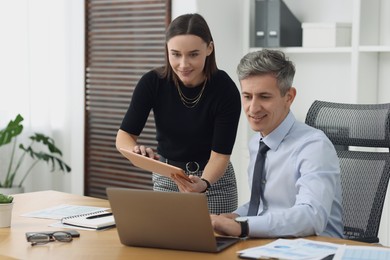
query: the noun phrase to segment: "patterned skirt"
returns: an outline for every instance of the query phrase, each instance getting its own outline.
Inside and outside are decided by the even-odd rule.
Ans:
[[[237,209],[238,203],[237,185],[233,166],[230,161],[226,171],[224,174],[216,183],[212,184],[210,189],[206,193],[208,203],[209,213],[214,214],[230,213]],[[170,178],[154,173],[153,174],[153,181],[154,185],[153,188],[155,191],[174,192],[180,192],[177,186]],[[191,174],[196,176],[201,177],[203,171],[198,171],[196,174],[192,173]],[[186,174],[190,174],[187,171]]]

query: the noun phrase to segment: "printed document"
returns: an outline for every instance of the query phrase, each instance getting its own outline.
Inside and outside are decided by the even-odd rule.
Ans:
[[[255,247],[243,250],[237,252],[240,258],[255,259],[261,259],[274,258],[278,259],[299,260],[304,260],[308,259],[313,260],[322,259],[328,256],[336,253],[340,246],[336,244],[323,242],[313,241],[305,239],[278,239],[264,246]]]
[[[390,259],[390,248],[383,247],[379,246],[345,246],[334,256],[333,260],[386,260]]]
[[[21,216],[28,217],[51,219],[61,220],[62,218],[72,216],[85,214],[97,212],[102,211],[109,209],[110,208],[106,208],[90,206],[72,205],[63,204],[58,206],[53,207],[31,212],[24,214]]]
[[[237,252],[240,258],[253,259],[272,259],[295,260],[309,260],[331,259],[326,257],[333,256],[333,260],[390,260],[390,248],[379,246],[363,246],[339,244],[324,242],[314,241],[306,239],[278,239],[273,242],[262,246],[245,249]]]

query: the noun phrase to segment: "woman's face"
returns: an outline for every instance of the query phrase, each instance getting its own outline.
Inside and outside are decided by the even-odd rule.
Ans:
[[[193,35],[179,35],[171,38],[167,43],[169,62],[172,68],[175,73],[185,85],[190,87],[195,86],[201,83],[204,79],[204,75],[203,70],[205,65],[205,61],[207,57],[212,53],[213,49],[212,42],[208,45],[200,37]]]

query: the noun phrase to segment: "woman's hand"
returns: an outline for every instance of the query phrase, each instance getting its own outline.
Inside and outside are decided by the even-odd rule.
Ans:
[[[212,151],[208,162],[202,173],[202,177],[195,176],[193,175],[189,175],[191,182],[185,180],[177,178],[179,177],[172,176],[172,180],[176,183],[178,187],[181,192],[196,192],[198,193],[205,192],[208,186],[206,182],[200,178],[204,178],[212,184],[217,182],[224,174],[228,165],[230,157],[229,155],[220,154]]]
[[[159,155],[153,151],[153,149],[149,147],[147,147],[143,145],[138,145],[137,142],[138,136],[130,134],[120,129],[119,129],[117,134],[116,141],[116,147],[118,151],[122,153],[121,148],[128,150],[131,150],[136,153],[151,158],[158,160],[159,160]],[[125,157],[127,156],[123,154]]]
[[[174,175],[173,174],[172,179],[177,185],[181,193],[182,192],[194,192],[199,193],[204,192],[207,188],[207,183],[197,176],[191,175],[189,175],[191,182],[187,181],[184,179]]]
[[[159,159],[159,155],[153,151],[153,149],[149,147],[147,147],[143,145],[135,145],[133,148],[133,152],[140,154],[144,156],[158,160]]]

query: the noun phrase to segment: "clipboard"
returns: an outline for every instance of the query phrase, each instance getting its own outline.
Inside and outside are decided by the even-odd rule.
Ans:
[[[174,175],[174,176],[182,178],[186,180],[187,181],[191,182],[190,178],[188,177],[182,169],[160,161],[155,159],[150,158],[136,153],[132,151],[123,148],[119,148],[124,156],[135,166],[151,172],[157,173],[170,178]]]

